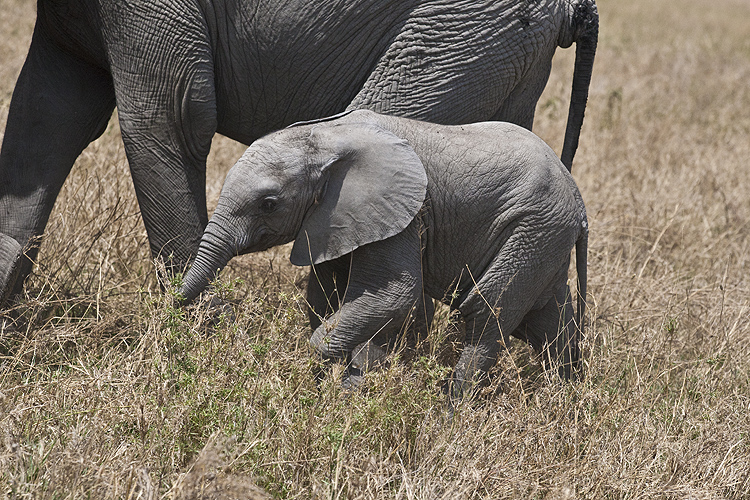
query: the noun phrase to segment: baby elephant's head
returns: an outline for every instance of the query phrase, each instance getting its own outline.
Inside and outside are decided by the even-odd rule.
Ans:
[[[215,211],[206,228],[195,261],[185,277],[181,292],[189,303],[200,293],[233,256],[263,250],[295,240],[290,260],[297,265],[310,265],[337,258],[362,245],[392,236],[405,228],[418,212],[425,198],[427,178],[421,162],[409,144],[388,131],[369,123],[340,123],[332,122],[289,128],[264,137],[252,144],[228,173]]]

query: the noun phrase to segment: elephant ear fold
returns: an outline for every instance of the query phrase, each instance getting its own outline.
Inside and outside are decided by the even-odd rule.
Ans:
[[[327,182],[322,197],[309,209],[294,243],[290,262],[299,266],[317,264],[338,258],[361,246],[396,235],[408,226],[422,207],[426,196],[427,178],[423,164],[408,142],[376,125],[369,123],[346,123],[333,125],[319,125],[312,129],[310,138],[313,144],[325,157],[319,170],[321,182]]]

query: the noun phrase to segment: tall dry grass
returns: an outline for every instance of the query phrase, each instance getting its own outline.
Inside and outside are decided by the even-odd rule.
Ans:
[[[79,158],[57,202],[35,270],[12,325],[7,317],[0,336],[0,496],[11,498],[198,498],[201,492],[210,498],[263,497],[254,484],[280,498],[747,498],[750,487],[750,364],[748,225],[750,218],[750,39],[747,34],[750,4],[741,0],[663,0],[599,1],[601,34],[588,111],[574,172],[587,205],[591,225],[586,379],[577,384],[562,384],[547,377],[527,348],[518,343],[501,359],[488,395],[462,407],[450,422],[437,386],[450,368],[453,335],[443,310],[426,346],[410,358],[370,377],[365,392],[345,395],[337,384],[338,367],[317,386],[308,350],[305,306],[299,284],[304,273],[289,265],[285,248],[234,260],[219,290],[236,314],[208,322],[202,309],[179,310],[157,284],[115,121]],[[25,56],[34,16],[33,1],[0,0],[0,130],[4,127],[12,86]],[[573,52],[560,50],[537,113],[535,131],[558,149],[562,139]],[[209,164],[208,198],[215,203],[224,174],[243,148],[217,137]]]

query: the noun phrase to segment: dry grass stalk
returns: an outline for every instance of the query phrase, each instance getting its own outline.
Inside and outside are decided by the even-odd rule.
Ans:
[[[252,480],[243,475],[227,474],[221,470],[227,465],[227,460],[223,457],[229,450],[230,443],[222,443],[215,439],[211,439],[201,451],[190,470],[178,480],[172,498],[178,500],[263,500],[272,498],[268,494],[254,484]]]

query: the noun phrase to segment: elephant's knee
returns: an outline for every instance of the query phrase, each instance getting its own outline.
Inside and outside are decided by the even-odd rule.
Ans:
[[[348,352],[346,344],[340,337],[335,334],[331,319],[330,318],[323,321],[313,332],[310,339],[310,345],[319,358],[323,360],[329,360],[342,359],[346,358]]]

